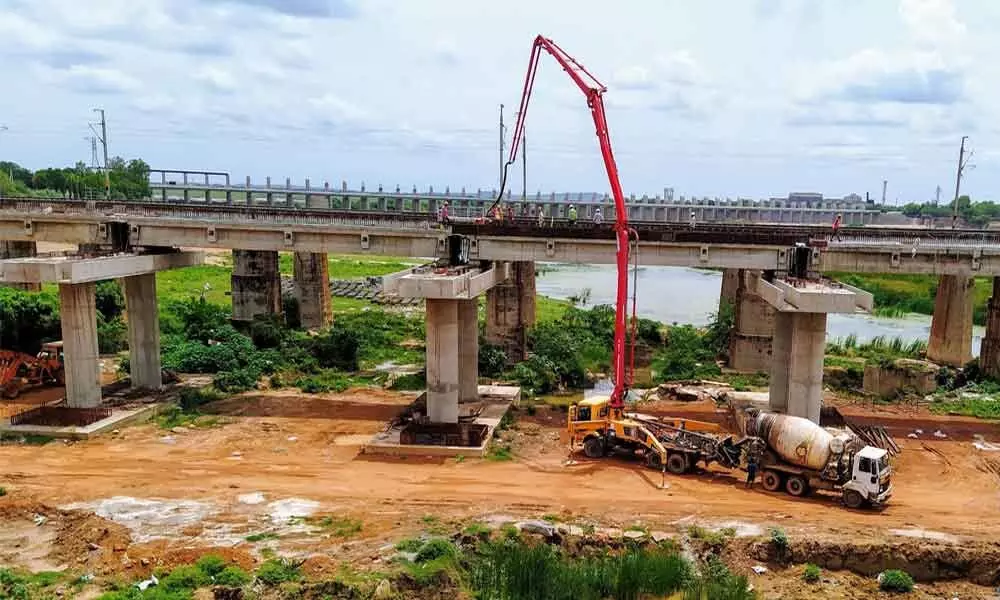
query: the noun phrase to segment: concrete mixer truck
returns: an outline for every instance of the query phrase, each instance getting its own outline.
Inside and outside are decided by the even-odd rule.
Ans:
[[[764,441],[764,450],[758,462],[762,487],[769,491],[784,490],[792,496],[805,496],[813,489],[833,491],[841,495],[845,505],[851,508],[859,508],[866,505],[878,507],[886,503],[892,494],[891,471],[886,450],[865,445],[852,433],[826,429],[807,419],[749,408],[737,415],[737,421],[744,436],[759,438]]]

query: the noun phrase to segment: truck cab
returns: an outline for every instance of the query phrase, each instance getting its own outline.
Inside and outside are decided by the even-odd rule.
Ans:
[[[855,454],[852,461],[852,477],[843,487],[843,501],[849,508],[859,508],[867,502],[873,506],[881,506],[888,500],[892,492],[891,479],[891,467],[888,460],[888,452],[884,449],[866,446]]]

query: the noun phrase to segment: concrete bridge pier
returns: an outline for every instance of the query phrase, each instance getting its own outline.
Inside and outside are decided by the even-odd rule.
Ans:
[[[983,371],[988,375],[994,377],[1000,376],[1000,277],[994,277],[992,292],[987,305],[986,330],[981,344],[980,365]]]
[[[774,411],[807,418],[818,423],[822,404],[822,383],[827,315],[823,313],[799,313],[779,312],[774,319],[773,357],[770,381],[770,408]]]
[[[156,293],[156,277],[154,272],[124,278],[124,287],[127,311],[131,382],[133,388],[154,390],[162,387],[162,374],[160,356],[160,339],[158,305]]]
[[[972,357],[971,349],[973,318],[973,306],[974,284],[972,277],[958,275],[941,275],[935,298],[935,305],[927,351],[927,358],[931,361],[957,367],[961,367],[970,361]]]
[[[59,284],[61,326],[63,342],[65,385],[68,406],[75,408],[92,408],[100,405],[102,399],[100,381],[95,292],[97,283],[88,282],[76,284]]]
[[[772,362],[772,342],[775,326],[775,310],[766,300],[756,293],[756,282],[762,275],[761,271],[741,269],[724,269],[720,299],[720,312],[725,303],[731,307],[733,318],[728,351],[729,355],[729,366],[737,371],[754,373],[770,371]]]
[[[509,270],[506,264],[495,264],[490,267],[459,266],[450,268],[443,274],[421,266],[382,278],[385,294],[426,299],[426,337],[427,417],[433,423],[457,423],[462,403],[478,401],[478,296],[508,277]]]
[[[825,354],[827,313],[853,313],[872,310],[872,294],[850,286],[821,280],[783,279],[765,280],[757,277],[753,283],[755,293],[775,308],[769,395],[769,407],[773,411],[810,419],[819,424],[822,402],[823,359]]]
[[[511,277],[487,291],[486,320],[485,338],[489,343],[502,347],[510,364],[525,360],[527,356],[527,330],[534,325],[536,316],[536,288],[535,263],[531,261],[518,261],[511,264]]]
[[[330,325],[333,321],[330,289],[328,255],[324,253],[294,252],[294,277],[296,296],[298,301],[300,321],[303,328],[308,329],[321,329]]]
[[[233,321],[250,322],[258,315],[273,314],[281,314],[282,309],[278,255],[278,251],[240,250],[233,250],[233,267],[231,279],[232,287],[232,317]]]

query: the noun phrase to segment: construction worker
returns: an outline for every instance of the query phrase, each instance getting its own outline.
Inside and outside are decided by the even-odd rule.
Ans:
[[[832,237],[836,238],[837,241],[840,241],[840,229],[842,221],[842,215],[838,213],[835,218],[832,224]]]
[[[449,213],[448,202],[444,201],[439,211],[438,218],[439,223],[447,224],[449,220]]]
[[[757,456],[754,454],[750,454],[747,459],[747,478],[745,488],[751,488],[755,479],[758,467],[757,462]]]
[[[537,221],[538,227],[543,227],[545,223],[545,217],[544,206],[539,206],[537,214]]]
[[[596,207],[594,214],[593,221],[595,225],[601,225],[603,222],[603,217],[602,212],[600,207]]]
[[[508,220],[512,222],[514,221],[515,213],[514,208],[512,204],[508,204],[507,207],[507,216]]]
[[[696,225],[696,216],[695,211],[691,210],[689,218],[690,226],[693,230],[694,229]]]
[[[570,204],[568,208],[567,215],[571,225],[577,223],[577,211],[574,205]]]

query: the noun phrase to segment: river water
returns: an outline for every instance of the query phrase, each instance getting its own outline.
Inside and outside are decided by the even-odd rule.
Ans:
[[[706,325],[717,310],[721,288],[721,273],[680,267],[645,266],[639,268],[638,281],[637,311],[641,316],[667,323]],[[589,305],[613,304],[616,286],[615,270],[611,266],[546,264],[537,280],[537,293],[555,298],[566,299],[590,290]],[[827,323],[827,340],[854,335],[862,342],[878,336],[899,337],[905,340],[929,340],[930,316],[914,314],[901,318],[894,318],[860,315],[830,314]],[[973,333],[973,355],[978,355],[983,329],[975,326]]]

